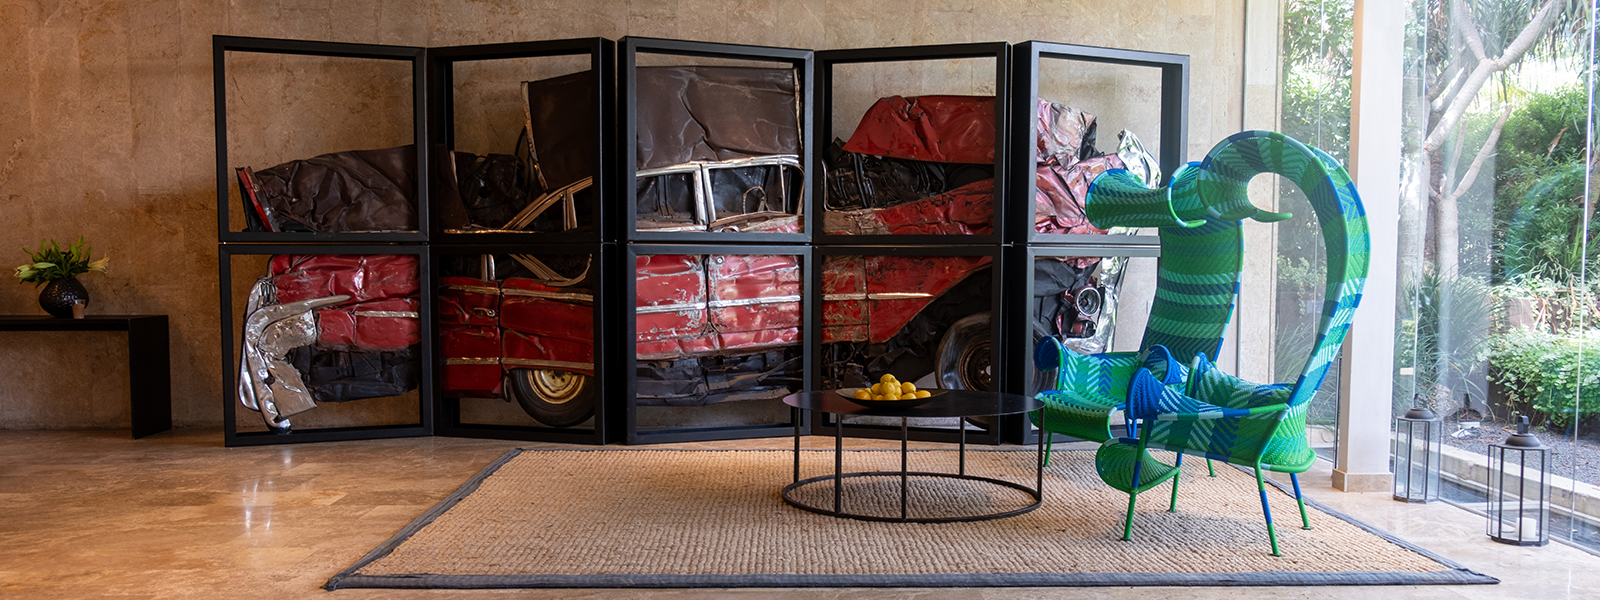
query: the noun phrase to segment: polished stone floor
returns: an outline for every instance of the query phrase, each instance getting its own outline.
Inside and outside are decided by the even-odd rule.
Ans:
[[[125,431],[0,431],[0,554],[0,598],[289,598],[326,596],[320,585],[510,448],[542,446],[521,442],[434,438],[223,449],[219,432],[174,431],[134,442]],[[1516,548],[1492,543],[1484,537],[1482,518],[1446,505],[1415,506],[1393,502],[1384,494],[1344,494],[1329,489],[1326,469],[1303,480],[1313,497],[1502,581],[1496,586],[1381,588],[1233,588],[665,590],[522,590],[462,591],[339,590],[328,598],[737,598],[1125,598],[1473,598],[1579,599],[1600,597],[1600,557],[1557,543],[1543,548]],[[693,447],[784,447],[788,439],[683,445]],[[848,447],[865,447],[884,443],[850,439]],[[812,446],[831,446],[832,439],[812,438]]]

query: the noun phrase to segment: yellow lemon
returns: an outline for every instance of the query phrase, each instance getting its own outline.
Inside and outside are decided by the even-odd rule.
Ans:
[[[871,397],[872,400],[879,401],[885,400],[885,396],[881,394],[876,394]]]
[[[920,390],[915,392],[915,398],[927,398],[931,396],[930,392],[924,390]]]
[[[883,394],[884,390],[884,384],[880,383],[874,383],[870,388],[870,392],[875,395]]]
[[[872,395],[868,390],[864,389],[857,389],[854,394],[854,399],[870,399]]]
[[[915,393],[917,390],[914,384],[910,382],[906,382],[901,384],[901,393],[904,394]]]
[[[883,399],[889,401],[895,401],[901,399],[901,395],[896,393],[891,392],[884,394]]]
[[[880,377],[880,382],[887,384],[888,383],[898,381],[894,375],[887,373]]]

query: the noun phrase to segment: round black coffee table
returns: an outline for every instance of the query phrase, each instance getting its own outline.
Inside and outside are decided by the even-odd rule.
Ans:
[[[1044,420],[1043,403],[1036,399],[1021,395],[961,390],[945,390],[920,406],[897,408],[864,406],[842,396],[835,391],[801,392],[784,397],[783,402],[792,407],[795,432],[793,483],[782,488],[782,498],[789,505],[812,512],[837,517],[871,521],[929,523],[978,521],[1009,517],[1029,512],[1039,507],[1042,501],[1042,479],[1045,436],[1041,435],[1037,450],[1035,487],[1029,488],[1024,485],[1004,480],[966,474],[965,454],[965,417],[1010,415],[1039,411],[1038,419]],[[908,481],[910,477],[955,479],[985,483],[1021,491],[1033,499],[1032,504],[1016,509],[987,514],[913,518],[908,516]],[[901,469],[897,471],[842,472],[843,417],[847,415],[854,415],[899,418],[901,423]],[[961,418],[958,471],[953,473],[907,471],[908,418]],[[833,474],[800,479],[801,410],[836,414],[835,467]],[[842,481],[846,478],[894,476],[900,476],[900,517],[854,513],[843,510]],[[833,482],[833,507],[829,509],[805,503],[794,498],[791,493],[798,488],[832,478]]]

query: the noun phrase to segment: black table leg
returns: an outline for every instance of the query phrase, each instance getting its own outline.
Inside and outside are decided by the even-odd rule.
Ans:
[[[902,519],[906,519],[908,511],[907,507],[908,495],[908,461],[907,457],[908,435],[907,419],[901,416],[902,433],[901,464],[901,484],[900,515]]]
[[[1052,435],[1049,431],[1044,428],[1045,410],[1041,407],[1038,412],[1038,419],[1039,427],[1037,444],[1038,442],[1036,461],[1036,490],[1042,500],[1042,475],[1045,462],[1045,442],[1048,437]]]
[[[132,436],[136,439],[171,429],[171,386],[168,320],[164,315],[130,319],[128,331],[129,378]]]
[[[835,447],[834,501],[834,510],[836,514],[842,512],[842,461],[843,415],[835,415],[836,442]]]
[[[792,418],[794,425],[794,452],[793,481],[798,482],[800,473],[801,428],[801,413],[800,408],[796,407],[792,409]]]
[[[965,459],[966,421],[964,417],[958,417],[958,425],[960,432],[958,458],[958,474],[965,475]]]

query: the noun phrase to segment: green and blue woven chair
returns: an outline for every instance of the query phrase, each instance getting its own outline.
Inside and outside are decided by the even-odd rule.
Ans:
[[[1128,384],[1149,353],[1158,352],[1178,369],[1151,370],[1170,385],[1183,385],[1185,366],[1202,353],[1214,356],[1219,349],[1232,312],[1242,265],[1242,235],[1240,222],[1216,219],[1200,199],[1190,194],[1177,206],[1168,200],[1170,190],[1192,190],[1201,177],[1201,162],[1187,164],[1174,175],[1172,186],[1152,191],[1123,171],[1113,170],[1102,176],[1090,187],[1086,209],[1097,227],[1157,227],[1162,250],[1157,266],[1157,286],[1139,351],[1084,355],[1066,351],[1055,338],[1041,339],[1035,348],[1035,366],[1042,371],[1057,370],[1056,386],[1035,396],[1045,404],[1043,423],[1035,416],[1034,424],[1044,430],[1098,443],[1110,440],[1113,414],[1126,408]],[[1100,185],[1108,177],[1131,177],[1114,185]],[[1130,431],[1137,425],[1129,420]]]
[[[1310,529],[1297,477],[1316,461],[1305,435],[1306,408],[1339,351],[1360,298],[1368,267],[1370,243],[1364,210],[1349,176],[1334,158],[1278,133],[1253,131],[1234,135],[1218,144],[1196,170],[1200,172],[1183,186],[1151,191],[1125,177],[1102,175],[1091,188],[1088,201],[1092,208],[1097,188],[1123,208],[1142,210],[1183,228],[1202,209],[1213,219],[1280,220],[1289,216],[1251,208],[1245,193],[1248,180],[1260,173],[1277,173],[1295,184],[1308,196],[1323,235],[1327,261],[1323,311],[1313,351],[1296,383],[1256,384],[1218,371],[1203,351],[1195,356],[1182,392],[1164,375],[1141,367],[1128,386],[1127,416],[1141,423],[1136,435],[1103,442],[1095,460],[1102,481],[1130,495],[1122,539],[1130,539],[1138,495],[1172,478],[1173,509],[1177,498],[1177,477],[1183,454],[1196,454],[1254,470],[1273,555],[1281,555],[1262,476],[1264,470],[1290,473],[1304,528]],[[1151,458],[1151,448],[1178,452],[1176,464],[1170,466]]]

